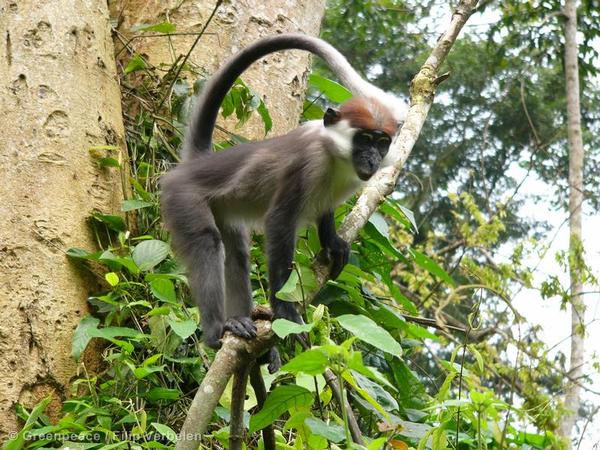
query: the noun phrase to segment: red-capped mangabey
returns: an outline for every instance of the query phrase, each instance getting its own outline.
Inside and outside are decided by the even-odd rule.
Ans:
[[[275,294],[290,276],[298,227],[309,221],[317,221],[320,241],[330,260],[332,278],[336,278],[348,260],[350,246],[336,234],[332,210],[353,193],[381,167],[406,108],[404,103],[363,80],[338,51],[322,40],[298,34],[283,34],[260,40],[234,56],[208,82],[199,100],[185,140],[182,162],[162,179],[162,206],[168,229],[172,232],[174,247],[187,266],[191,291],[201,313],[203,338],[207,345],[218,348],[225,329],[245,338],[256,336],[256,328],[250,317],[253,304],[250,285],[248,248],[249,228],[263,227],[266,235],[271,307],[275,317],[303,323],[294,304],[276,299]],[[212,152],[211,138],[219,108],[231,85],[251,63],[272,52],[285,49],[302,49],[321,56],[353,93],[359,95],[343,104],[339,110],[328,109],[323,120],[307,122],[288,134],[258,142],[242,144],[218,153]],[[278,368],[274,362],[269,370]]]

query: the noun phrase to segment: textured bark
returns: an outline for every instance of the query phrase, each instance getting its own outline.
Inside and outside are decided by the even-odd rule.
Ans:
[[[190,56],[189,63],[199,76],[209,76],[230,56],[264,35],[295,31],[318,36],[324,9],[325,0],[308,0],[300,2],[293,0],[266,1],[262,0],[223,1],[203,37]],[[262,96],[273,119],[273,135],[284,134],[297,126],[302,106],[310,64],[309,53],[300,51],[285,51],[268,56],[246,71],[242,77],[246,84]],[[112,0],[111,10],[120,23],[119,29],[126,38],[132,35],[129,31],[133,25],[141,23],[151,24],[169,21],[177,25],[177,33],[199,33],[216,4],[216,0]],[[169,66],[180,56],[186,54],[196,38],[195,34],[169,37],[161,37],[137,39],[131,42],[131,48],[138,53],[146,55],[151,64],[157,66]],[[251,139],[264,138],[264,126],[258,115],[253,115],[250,121],[242,128],[235,132]],[[116,43],[117,50],[122,47],[122,43]],[[228,128],[233,130],[231,121]]]
[[[571,348],[569,378],[570,382],[566,388],[564,405],[568,412],[563,418],[559,430],[560,435],[566,438],[570,450],[572,430],[578,416],[578,411],[580,404],[580,389],[579,381],[584,373],[584,327],[585,305],[583,299],[583,285],[581,277],[582,247],[581,243],[582,231],[583,177],[583,161],[584,157],[581,124],[578,58],[577,31],[577,0],[566,0],[564,5],[565,25],[565,66],[567,109],[567,129],[569,160],[569,216],[570,238],[569,246],[570,260],[571,326]]]
[[[76,365],[70,356],[72,334],[80,318],[86,313],[89,284],[66,258],[64,251],[73,246],[93,248],[94,242],[85,221],[93,207],[105,212],[118,211],[122,194],[120,175],[113,171],[100,170],[87,151],[94,145],[123,145],[123,135],[119,87],[117,82],[106,4],[90,0],[0,0],[0,111],[0,199],[0,406],[0,441],[19,427],[13,411],[16,401],[30,406],[49,394],[55,396],[48,412],[52,415],[58,411],[60,400],[66,396],[69,381],[76,371]]]

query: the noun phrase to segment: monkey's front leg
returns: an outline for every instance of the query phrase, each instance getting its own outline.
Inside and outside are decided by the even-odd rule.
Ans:
[[[283,318],[298,323],[303,323],[301,316],[297,311],[295,303],[283,301],[277,298],[275,294],[281,289],[291,274],[295,245],[296,235],[296,219],[290,210],[286,211],[284,208],[275,208],[268,214],[266,222],[267,253],[270,288],[270,302],[274,315],[274,319]]]
[[[349,261],[350,248],[349,244],[336,234],[334,215],[333,210],[330,209],[319,218],[318,225],[318,232],[319,238],[327,263],[331,263],[330,274],[330,279],[336,279]]]

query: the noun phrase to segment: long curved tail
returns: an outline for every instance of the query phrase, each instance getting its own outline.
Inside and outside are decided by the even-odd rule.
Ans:
[[[206,84],[198,101],[188,129],[183,149],[183,159],[190,159],[194,154],[211,150],[212,136],[220,106],[229,90],[235,81],[252,63],[273,52],[290,49],[296,49],[308,51],[321,57],[331,68],[350,91],[357,96],[370,97],[377,99],[389,107],[398,119],[402,121],[406,108],[404,102],[385,92],[363,79],[342,54],[330,44],[318,38],[297,33],[286,33],[261,39],[241,51],[228,60],[211,78]]]

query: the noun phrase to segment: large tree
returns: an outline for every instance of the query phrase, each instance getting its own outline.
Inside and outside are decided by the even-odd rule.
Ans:
[[[3,43],[0,47],[0,83],[2,87],[0,127],[0,199],[0,312],[0,439],[17,428],[14,406],[17,402],[30,406],[49,395],[53,398],[51,413],[57,413],[61,401],[67,396],[69,381],[76,371],[76,365],[70,355],[73,330],[87,310],[87,296],[92,283],[67,260],[64,252],[71,247],[94,246],[94,239],[86,221],[93,209],[107,213],[119,211],[122,198],[122,184],[118,173],[100,167],[88,151],[94,146],[111,146],[113,159],[122,160],[124,134],[107,8],[101,1],[90,7],[88,2],[23,0],[0,2],[0,31]],[[106,147],[99,151],[105,156]]]

